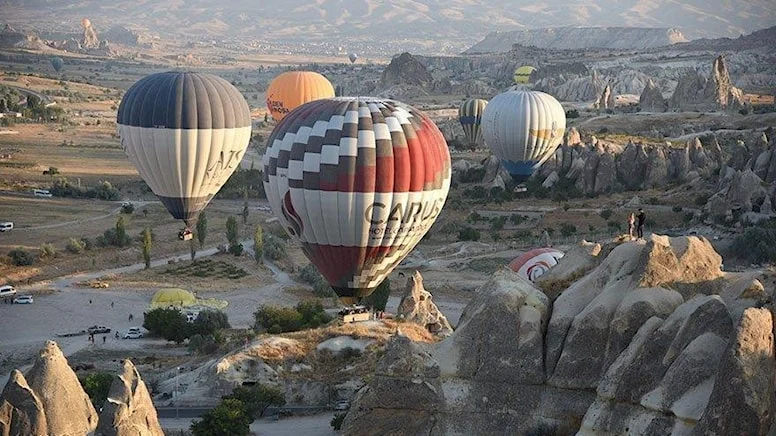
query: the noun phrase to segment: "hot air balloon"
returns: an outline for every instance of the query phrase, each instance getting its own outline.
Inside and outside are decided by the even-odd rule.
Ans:
[[[482,114],[488,102],[483,99],[468,99],[463,102],[459,108],[459,121],[463,128],[464,133],[468,143],[473,150],[477,145],[482,143],[482,136],[480,127]]]
[[[334,97],[336,92],[328,79],[316,72],[304,71],[292,71],[282,73],[271,82],[266,94],[267,106],[274,120],[279,121],[295,108],[305,103],[315,100]]]
[[[565,129],[566,121],[564,109],[555,98],[545,93],[518,89],[505,92],[494,97],[484,109],[481,124],[483,138],[494,154],[501,160],[504,167],[512,176],[516,182],[524,181],[550,157],[551,157],[561,142]]]
[[[59,57],[55,57],[51,59],[51,63],[56,72],[59,72],[62,68],[64,64],[63,58]]]
[[[358,59],[358,55],[354,53],[350,53],[348,56],[348,58],[351,63],[351,64],[356,62],[355,61]]]
[[[264,160],[264,187],[273,213],[289,234],[301,243],[303,251],[345,303],[352,304],[369,295],[418,243],[430,228],[444,205],[450,185],[451,165],[446,141],[437,126],[422,112],[396,101],[370,98],[341,97],[310,102],[292,111],[276,127],[269,138]]]
[[[514,73],[513,78],[514,82],[518,84],[526,84],[530,82],[530,76],[537,68],[530,66],[525,66],[521,66],[516,69]]]
[[[251,132],[251,119],[248,104],[238,90],[227,81],[211,74],[188,72],[164,72],[150,75],[136,82],[125,94],[118,109],[117,128],[124,150],[143,178],[174,218],[182,220],[189,227],[238,166],[248,145]],[[191,239],[188,228],[179,235],[183,239]]]
[[[550,248],[538,248],[529,251],[516,258],[509,264],[509,268],[517,273],[524,278],[533,282],[538,278],[544,274],[551,268],[557,264],[559,259],[565,254],[561,251]]]

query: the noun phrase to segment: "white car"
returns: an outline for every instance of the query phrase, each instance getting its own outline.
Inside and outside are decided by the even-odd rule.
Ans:
[[[336,403],[335,408],[336,411],[344,411],[349,409],[350,405],[349,401],[345,400],[341,400]]]
[[[0,232],[7,232],[11,231],[14,227],[14,226],[13,222],[0,222]]]
[[[13,303],[16,304],[32,304],[34,300],[32,295],[25,295],[14,298]]]
[[[53,196],[52,195],[49,190],[35,189],[33,192],[34,196],[39,197],[51,198]]]
[[[144,337],[143,333],[139,327],[132,327],[123,335],[123,339],[136,339]]]
[[[6,286],[0,286],[0,298],[15,296],[17,292],[13,286],[9,285],[4,285]]]

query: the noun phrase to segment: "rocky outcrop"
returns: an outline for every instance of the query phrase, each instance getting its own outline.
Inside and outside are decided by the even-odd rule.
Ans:
[[[95,29],[89,19],[84,18],[81,23],[83,30],[83,34],[80,43],[83,48],[88,49],[98,49],[100,46],[100,41],[98,37]]]
[[[422,89],[428,89],[432,87],[434,80],[432,76],[423,64],[409,53],[405,52],[393,58],[382,74],[380,84],[382,88],[388,88],[395,85],[405,85],[416,86]]]
[[[456,332],[438,344],[418,346],[401,337],[393,341],[374,378],[359,393],[342,427],[345,434],[496,434],[508,427],[513,434],[527,434],[541,429],[557,434],[683,435],[688,434],[765,434],[773,412],[774,358],[773,321],[769,310],[751,308],[758,303],[752,296],[765,290],[747,285],[752,279],[720,272],[721,258],[704,238],[652,236],[648,241],[627,242],[609,251],[588,244],[570,252],[558,263],[576,266],[548,273],[538,282],[574,278],[578,271],[594,268],[564,289],[554,301],[510,271],[500,270],[479,289],[463,313]],[[602,262],[594,259],[608,252]]]
[[[99,423],[95,435],[100,436],[164,436],[157,417],[157,413],[145,384],[137,370],[130,360],[124,360],[123,365],[123,372],[116,376],[112,384],[104,407],[100,415]]]
[[[743,92],[732,85],[729,73],[723,57],[719,56],[713,62],[711,75],[707,78],[694,70],[689,71],[679,79],[674,93],[669,100],[669,107],[675,109],[704,110],[711,110],[724,109],[737,110],[744,106]]]
[[[639,98],[639,106],[643,112],[665,112],[667,109],[667,103],[660,90],[655,84],[653,80],[650,77]]]
[[[40,353],[33,366],[25,376],[30,388],[39,398],[45,411],[48,430],[50,434],[65,435],[82,435],[94,431],[97,425],[98,416],[88,396],[84,391],[77,377],[68,364],[66,359],[55,342],[49,340]]]
[[[8,382],[0,395],[0,435],[6,436],[15,435],[46,436],[48,432],[44,407],[37,395],[31,389],[22,373],[14,369]]]
[[[481,53],[508,52],[514,44],[543,48],[566,49],[597,48],[626,49],[640,49],[665,46],[680,42],[688,41],[679,30],[662,28],[608,27],[556,27],[550,28],[529,29],[503,32],[499,31],[489,33],[484,40],[471,47],[465,53]]]
[[[397,310],[397,316],[408,322],[413,322],[426,328],[430,332],[442,336],[448,336],[453,330],[450,324],[444,315],[433,302],[431,293],[424,289],[422,275],[416,271],[414,275],[408,278],[404,295],[401,300]]]
[[[139,35],[135,32],[123,26],[117,25],[112,27],[107,31],[103,33],[103,38],[108,41],[119,44],[130,46],[137,46],[139,41]]]

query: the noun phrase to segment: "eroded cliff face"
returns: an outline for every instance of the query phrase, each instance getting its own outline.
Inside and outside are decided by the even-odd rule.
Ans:
[[[345,434],[424,434],[433,435],[500,434],[506,429],[517,435],[548,428],[558,434],[766,434],[774,409],[775,368],[772,311],[760,307],[771,299],[754,274],[722,274],[721,259],[706,239],[693,237],[672,238],[655,235],[649,240],[604,247],[586,244],[561,259],[558,276],[548,275],[541,286],[551,289],[556,281],[582,276],[552,298],[510,271],[502,270],[480,288],[465,310],[453,335],[438,344],[421,345],[400,337],[390,344],[371,382],[360,391],[344,422]]]

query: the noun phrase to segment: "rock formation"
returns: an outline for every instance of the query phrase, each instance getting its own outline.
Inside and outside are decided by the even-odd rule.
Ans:
[[[134,365],[128,360],[124,362],[124,372],[114,381],[98,426],[98,417],[93,405],[61,351],[55,342],[48,341],[26,376],[17,370],[13,372],[0,397],[0,436],[20,435],[41,436],[53,435],[64,436],[80,436],[90,434],[96,430],[96,435],[135,436],[148,436],[163,435],[149,394]]]
[[[104,407],[100,415],[99,424],[96,431],[96,436],[165,436],[159,424],[156,411],[146,386],[137,370],[130,360],[124,360],[123,365],[123,372],[116,376],[112,384]]]
[[[122,26],[118,25],[110,28],[108,31],[103,33],[103,38],[110,42],[130,46],[138,46],[139,35],[133,31]]]
[[[643,111],[650,112],[664,112],[667,108],[667,103],[660,90],[655,84],[653,80],[650,78],[639,97],[639,106]]]
[[[669,100],[669,107],[674,109],[707,110],[725,109],[736,110],[744,106],[742,91],[732,85],[727,67],[723,57],[719,56],[713,61],[711,77],[707,78],[694,70],[689,71],[679,79],[674,93]]]
[[[408,278],[404,293],[397,310],[397,315],[408,322],[413,322],[426,328],[430,332],[442,336],[447,336],[452,333],[453,329],[448,321],[432,300],[432,295],[423,288],[423,278],[417,270],[414,275]]]
[[[96,31],[92,25],[89,19],[85,18],[81,20],[81,25],[83,29],[83,33],[82,38],[80,42],[81,46],[85,49],[96,49],[100,47],[100,41],[97,35]]]
[[[396,85],[407,85],[416,86],[425,89],[432,87],[434,81],[432,76],[428,71],[425,66],[409,53],[405,52],[392,59],[390,63],[383,72],[381,78],[381,87],[386,88]]]
[[[399,336],[390,344],[373,379],[359,393],[343,423],[344,434],[499,434],[506,428],[515,435],[547,430],[555,434],[627,434],[631,435],[738,434],[766,434],[771,423],[776,402],[773,386],[776,375],[774,356],[773,319],[769,310],[752,308],[772,296],[753,299],[752,295],[770,292],[752,285],[752,276],[720,272],[721,259],[706,239],[693,237],[672,238],[654,235],[647,241],[627,242],[609,249],[587,245],[566,254],[559,265],[575,265],[557,273],[556,281],[593,269],[566,287],[554,301],[510,271],[501,270],[479,289],[463,313],[455,333],[438,344],[420,345]],[[552,284],[552,270],[539,283],[543,288]]]
[[[571,26],[563,27],[528,29],[503,32],[499,31],[489,33],[484,40],[471,47],[466,53],[481,53],[508,52],[513,44],[543,48],[566,49],[576,49],[596,47],[600,48],[623,49],[640,49],[665,46],[679,42],[687,41],[680,31],[675,29],[659,28],[611,27],[582,27]]]

